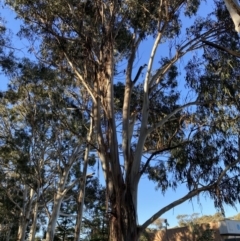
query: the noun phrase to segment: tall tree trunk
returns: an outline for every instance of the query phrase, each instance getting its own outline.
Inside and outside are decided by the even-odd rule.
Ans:
[[[130,241],[130,240],[134,241],[138,241],[139,235],[138,237],[137,222],[137,212],[135,209],[133,200],[131,192],[129,191],[130,192],[126,192],[125,199],[125,212],[124,214],[127,218],[122,217],[122,219],[124,223],[124,231],[125,229],[124,237],[124,241]]]
[[[25,241],[25,236],[27,225],[27,220],[24,214],[22,213],[21,212],[20,219],[18,230],[17,241]]]
[[[122,189],[118,191],[121,193],[123,198],[121,200],[117,199],[113,202],[111,203],[112,211],[111,209],[110,226],[110,234],[109,241],[119,241],[117,240],[126,241],[138,241],[139,237],[137,221],[136,211],[135,209],[131,191]],[[116,210],[115,206],[120,208],[120,215],[114,210]],[[120,222],[120,227],[119,225]]]
[[[52,213],[50,217],[47,229],[46,237],[46,241],[53,241],[54,239],[55,229],[57,221],[59,214],[61,204],[63,199],[63,195],[61,193],[57,192],[57,193],[54,200]]]
[[[70,184],[66,187],[67,182],[70,170],[72,166],[74,161],[76,161],[79,157],[79,153],[80,147],[77,147],[76,149],[70,158],[69,162],[67,163],[63,169],[62,173],[59,178],[58,185],[54,199],[52,213],[49,218],[49,221],[46,234],[46,241],[53,241],[54,239],[55,229],[60,210],[61,204],[67,192],[73,188],[79,180],[77,179]]]
[[[32,207],[33,198],[34,194],[34,190],[32,188],[29,193],[29,189],[25,184],[25,187],[23,195],[23,205],[20,216],[20,221],[18,229],[18,237],[17,241],[25,241],[26,230],[30,219],[30,215]]]
[[[37,216],[39,203],[37,199],[36,201],[33,212],[33,216],[32,223],[29,235],[29,241],[34,241],[35,239],[36,232],[37,220]]]
[[[85,150],[84,160],[84,164],[82,176],[83,176],[80,182],[80,190],[77,202],[77,215],[75,229],[74,237],[74,241],[80,241],[80,236],[82,221],[83,209],[85,196],[85,192],[87,173],[88,161],[90,148],[90,144],[88,144]],[[91,121],[89,131],[87,138],[87,142],[90,143],[92,138],[93,125],[93,121],[91,117]]]
[[[120,231],[122,234],[122,240],[125,241],[138,241],[140,235],[138,227],[137,208],[137,200],[138,182],[133,178],[132,177],[132,170],[133,157],[130,157],[127,162],[128,168],[127,166],[127,171],[125,175],[125,181],[124,186],[120,185],[119,186],[119,191],[121,199],[120,198],[121,202],[117,199],[115,206],[119,206],[121,209],[120,215],[119,217],[121,225],[121,229]],[[111,237],[110,240],[112,240]]]
[[[102,104],[104,108],[107,122],[107,135],[106,139],[107,153],[105,157],[106,171],[106,184],[109,184],[109,180],[111,180],[113,184],[113,190],[108,190],[109,199],[111,210],[109,210],[111,215],[110,220],[110,230],[109,241],[137,241],[138,239],[137,224],[135,207],[132,192],[136,191],[131,187],[131,178],[127,176],[124,183],[123,173],[120,165],[117,136],[117,130],[115,121],[114,106],[113,79],[113,66],[114,68],[113,54],[112,41],[110,35],[109,43],[105,42],[106,49],[101,51],[104,53],[102,54],[105,68],[100,72],[98,81],[100,86],[100,90],[105,94]],[[131,175],[131,166],[132,160],[129,159],[129,169],[127,175]],[[103,146],[105,144],[98,142],[99,146]]]
[[[86,188],[85,187],[84,188],[82,184],[80,187],[81,188],[80,191],[77,201],[77,213],[75,229],[74,237],[74,241],[78,241],[80,240],[80,236],[82,221],[83,201],[84,203],[85,190],[82,190]]]

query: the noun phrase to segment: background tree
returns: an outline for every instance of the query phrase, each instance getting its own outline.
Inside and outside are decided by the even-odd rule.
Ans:
[[[18,240],[25,240],[26,230],[31,220],[30,240],[34,240],[36,230],[39,202],[47,207],[52,203],[55,208],[49,218],[50,227],[55,227],[52,223],[56,221],[59,214],[59,209],[61,201],[72,188],[79,182],[82,177],[81,164],[80,160],[83,156],[85,147],[85,143],[83,144],[88,125],[83,116],[84,111],[80,112],[78,108],[71,109],[74,102],[71,92],[71,88],[68,88],[69,93],[64,90],[65,86],[58,86],[52,81],[57,79],[59,75],[41,64],[37,65],[29,60],[22,60],[21,64],[15,63],[16,70],[13,74],[9,72],[10,77],[14,80],[9,85],[8,91],[2,92],[1,101],[1,164],[3,175],[1,186],[5,194],[20,212],[20,216]],[[60,202],[54,201],[52,196],[56,194],[56,189],[59,189]],[[69,176],[70,171],[73,167],[73,163],[78,169],[75,176]],[[53,216],[55,220],[51,222]],[[14,196],[17,192],[17,198]]]
[[[188,226],[192,223],[195,224],[206,224],[216,222],[223,220],[224,220],[224,217],[222,213],[216,213],[213,215],[207,215],[199,216],[199,214],[197,213],[195,213],[191,215],[178,215],[177,217],[178,221],[178,225],[181,227]]]
[[[203,231],[201,226],[202,225],[200,225],[196,223],[191,223],[190,225],[192,233],[195,236],[196,240],[197,241],[214,241],[215,239],[214,234],[214,230],[210,228],[210,226],[211,225],[207,224],[205,229]]]
[[[85,211],[83,219],[83,230],[85,230],[81,233],[85,236],[86,240],[90,240],[94,241],[100,240],[107,241],[109,238],[109,224],[108,220],[110,215],[107,210],[106,207],[106,189],[102,187],[97,179],[95,179],[86,186],[85,210]]]
[[[240,214],[238,212],[238,214],[232,217],[232,219],[236,220],[240,220]]]
[[[2,190],[1,193],[2,193],[1,198],[2,196],[0,203],[0,211],[1,215],[0,224],[0,231],[1,229],[0,236],[0,240],[3,241],[11,241],[16,240],[17,236],[19,214],[19,212],[17,212],[15,205],[9,200],[5,194],[5,190]]]

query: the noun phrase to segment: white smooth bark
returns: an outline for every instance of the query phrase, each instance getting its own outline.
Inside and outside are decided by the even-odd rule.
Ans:
[[[31,188],[29,192],[29,188],[25,185],[24,187],[23,200],[23,205],[21,209],[20,220],[19,224],[18,231],[17,241],[25,241],[26,230],[30,219],[30,214],[32,209],[32,205],[34,197],[34,190],[32,189]]]
[[[148,65],[147,70],[146,76],[144,82],[144,95],[142,113],[142,121],[140,131],[140,133],[134,157],[134,160],[131,171],[131,177],[132,191],[131,189],[133,202],[135,209],[136,211],[137,209],[137,205],[138,185],[140,177],[140,164],[142,156],[143,148],[147,135],[148,111],[149,113],[149,96],[148,98],[149,90],[150,78],[153,64],[157,49],[160,41],[162,37],[162,33],[160,32],[159,32],[153,46],[151,54]]]
[[[34,241],[35,239],[36,232],[37,220],[37,216],[39,203],[38,200],[36,200],[33,211],[33,216],[32,223],[29,235],[29,241]]]
[[[237,0],[224,0],[226,6],[234,23],[236,32],[240,33],[240,8],[239,4]]]
[[[26,226],[27,228],[26,220],[23,214],[24,213],[21,213],[19,226],[18,229],[17,241],[25,241],[25,236]]]
[[[62,173],[59,178],[58,185],[54,199],[52,212],[49,218],[49,221],[47,229],[46,237],[46,241],[53,241],[54,237],[57,220],[59,216],[61,204],[63,199],[69,190],[73,188],[79,181],[78,178],[67,186],[67,182],[70,170],[73,164],[79,157],[81,149],[81,146],[78,146],[69,158],[70,158],[69,162],[66,164],[64,169]]]
[[[89,131],[87,138],[87,142],[88,142],[87,146],[85,150],[84,161],[83,173],[81,174],[83,175],[82,179],[80,183],[80,190],[77,202],[78,210],[77,215],[75,228],[74,241],[80,241],[80,235],[82,222],[83,210],[85,196],[85,192],[87,173],[88,161],[90,149],[90,145],[89,143],[91,142],[93,130],[93,121],[91,117],[91,121]]]
[[[147,70],[146,76],[144,82],[144,100],[142,112],[142,120],[138,142],[134,158],[134,163],[132,168],[133,172],[132,174],[132,178],[138,177],[140,163],[142,155],[143,148],[147,134],[148,113],[149,105],[149,101],[148,96],[149,92],[149,88],[151,73],[155,55],[160,41],[162,37],[162,33],[159,32],[156,39],[154,44],[152,50],[148,65]]]
[[[50,217],[47,229],[46,237],[46,241],[53,241],[55,232],[55,229],[57,221],[59,214],[61,204],[64,196],[63,197],[62,193],[57,192],[57,193],[54,200],[52,213]]]

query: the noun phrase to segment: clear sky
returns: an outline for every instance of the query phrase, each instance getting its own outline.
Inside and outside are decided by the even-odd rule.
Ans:
[[[170,190],[163,196],[160,191],[157,191],[154,184],[148,181],[148,177],[144,177],[140,183],[139,192],[138,213],[139,223],[142,223],[157,211],[170,203],[183,196],[188,192],[184,186],[178,188],[176,192]],[[162,218],[166,218],[171,227],[177,226],[177,221],[176,216],[180,214],[187,214],[198,213],[201,215],[210,215],[216,213],[217,210],[214,208],[213,201],[208,198],[201,195],[200,197],[196,197],[191,201],[187,201],[184,203],[164,214]],[[18,31],[20,22],[15,19],[15,15],[9,10],[3,8],[1,12],[1,17],[5,18],[8,22],[7,26],[13,31],[12,40],[15,47],[20,50],[18,51],[18,55],[22,57],[30,57],[31,55],[27,52],[27,48],[28,44],[25,40],[21,40],[15,35]],[[147,63],[150,53],[150,49],[152,45],[152,40],[150,39],[142,45],[141,49],[138,54],[138,61],[136,67],[138,70],[138,66]],[[208,4],[204,3],[201,7],[199,14],[204,15],[211,10],[213,4],[209,0]],[[234,216],[239,212],[231,207],[225,207],[226,217]],[[163,46],[158,52],[158,56],[169,55],[169,49],[167,46]],[[0,90],[6,89],[7,79],[0,75]],[[190,24],[192,20],[188,19],[184,24]],[[183,61],[177,64],[184,65],[187,61]],[[182,74],[180,77],[181,78],[185,77]]]

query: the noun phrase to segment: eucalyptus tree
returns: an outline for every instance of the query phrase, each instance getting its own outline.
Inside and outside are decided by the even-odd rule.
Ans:
[[[1,192],[0,207],[0,229],[1,231],[0,236],[0,240],[5,240],[7,241],[12,240],[16,240],[17,234],[18,222],[15,220],[18,220],[20,215],[19,210],[17,210],[15,205],[14,205],[6,194],[6,187],[9,187],[9,182],[5,179],[4,166],[1,165],[0,192]],[[0,67],[1,71],[0,73],[2,76],[4,72],[7,71],[13,67],[14,59],[12,50],[11,46],[11,42],[9,37],[9,33],[5,25],[4,19],[0,15]],[[12,195],[16,201],[18,199],[17,192],[15,192],[15,196],[13,192]],[[2,92],[0,95],[2,98]],[[2,137],[2,131],[1,133],[1,139]],[[2,163],[2,159],[0,162]]]
[[[82,218],[81,231],[81,240],[90,240],[97,238],[101,240],[108,240],[108,223],[107,219],[108,215],[105,208],[105,189],[100,185],[97,177],[92,177],[91,179],[87,179],[86,182],[83,214],[81,214]],[[69,193],[68,197],[64,199],[61,204],[61,211],[58,219],[54,237],[54,240],[70,239],[72,240],[76,239],[76,235],[74,231],[77,225],[76,218],[79,212],[78,201],[77,203],[78,198],[79,190],[81,191],[81,182],[79,185],[72,189]],[[89,162],[90,166],[95,162]],[[75,169],[79,173],[79,167]]]
[[[40,198],[46,188],[45,172],[46,168],[45,164],[49,159],[48,153],[51,148],[51,135],[49,135],[50,123],[49,113],[45,109],[49,103],[42,98],[44,94],[40,85],[41,79],[44,75],[44,69],[36,67],[28,61],[23,60],[21,64],[15,66],[15,73],[10,75],[12,80],[7,91],[2,92],[1,105],[1,167],[4,174],[4,180],[1,184],[4,189],[6,195],[20,212],[18,237],[17,240],[25,240],[26,229],[31,219],[32,208],[34,204],[36,209],[33,215],[37,217],[37,206]],[[48,78],[54,77],[48,71]],[[36,217],[32,226],[36,226]],[[35,233],[34,230],[31,230],[32,237]],[[18,193],[18,198],[12,195]]]
[[[61,70],[73,76],[72,83],[76,86],[85,88],[91,98],[91,103],[93,107],[94,135],[95,146],[103,168],[107,191],[107,208],[110,215],[110,240],[136,241],[144,229],[166,211],[202,193],[208,193],[217,207],[222,208],[224,203],[234,205],[239,198],[239,171],[238,142],[239,128],[236,124],[238,117],[237,99],[229,98],[229,91],[221,91],[228,86],[227,78],[236,79],[236,72],[223,69],[220,73],[215,72],[211,74],[213,58],[205,64],[197,56],[202,54],[198,50],[210,51],[205,45],[209,42],[217,42],[227,39],[236,43],[230,46],[233,51],[238,48],[238,36],[234,31],[234,25],[222,1],[215,1],[213,12],[205,17],[197,17],[192,25],[185,27],[183,23],[187,17],[195,18],[201,1],[174,0],[160,1],[126,0],[72,1],[58,0],[53,2],[46,0],[39,2],[24,0],[7,1],[24,21],[20,34],[32,40],[32,48],[43,62],[50,64],[51,68]],[[186,195],[162,208],[140,226],[137,221],[137,195],[140,178],[146,174],[164,193],[170,188],[177,189],[179,185],[186,185],[188,191]],[[141,66],[135,74],[134,67],[137,62],[137,53],[141,51],[142,43],[147,39],[153,40],[152,47],[148,63]],[[185,84],[189,91],[188,95],[178,90],[184,81],[180,76],[176,63],[190,52],[194,53],[186,68],[187,73]],[[127,64],[123,73],[126,82],[119,86],[122,96],[118,94],[114,85],[114,79],[120,69],[122,59]],[[170,51],[169,57],[161,56],[155,59],[161,46],[168,46]],[[231,56],[226,56],[224,67],[231,67]],[[204,61],[215,56],[203,54]],[[121,132],[122,145],[119,145],[118,132]],[[145,77],[141,84],[141,75],[145,71]],[[161,158],[164,152],[166,158]]]
[[[48,212],[49,216],[49,220],[47,232],[47,238],[54,235],[55,228],[62,200],[66,195],[83,177],[79,176],[73,180],[70,175],[70,171],[74,163],[78,164],[80,169],[80,161],[83,156],[86,144],[87,122],[83,114],[77,116],[75,112],[84,113],[77,109],[72,110],[72,106],[74,101],[73,92],[78,90],[69,86],[66,91],[63,85],[58,86],[54,81],[58,81],[61,76],[57,73],[41,64],[36,64],[27,60],[22,60],[22,62],[16,65],[15,73],[9,74],[12,80],[7,91],[2,92],[1,105],[1,165],[4,175],[2,186],[7,196],[11,201],[20,211],[20,218],[18,240],[25,240],[25,233],[30,220],[32,221],[30,236],[30,240],[34,240],[35,236],[39,203],[40,202],[47,207],[52,206],[52,212]],[[19,194],[19,203],[12,195],[14,192]],[[12,184],[12,187],[4,186],[6,182]],[[64,80],[67,81],[67,75]]]
[[[33,181],[32,176],[33,178],[32,160],[29,160],[29,155],[31,152],[30,143],[31,141],[28,134],[27,120],[25,122],[24,107],[21,106],[22,96],[25,100],[25,96],[21,95],[21,92],[15,92],[11,85],[9,90],[1,94],[1,166],[4,178],[1,183],[1,187],[10,201],[12,202],[19,213],[19,219],[18,240],[25,240],[25,236],[26,230],[30,217],[31,208],[33,203],[34,195],[34,188],[39,180]],[[18,100],[21,104],[15,105]]]

